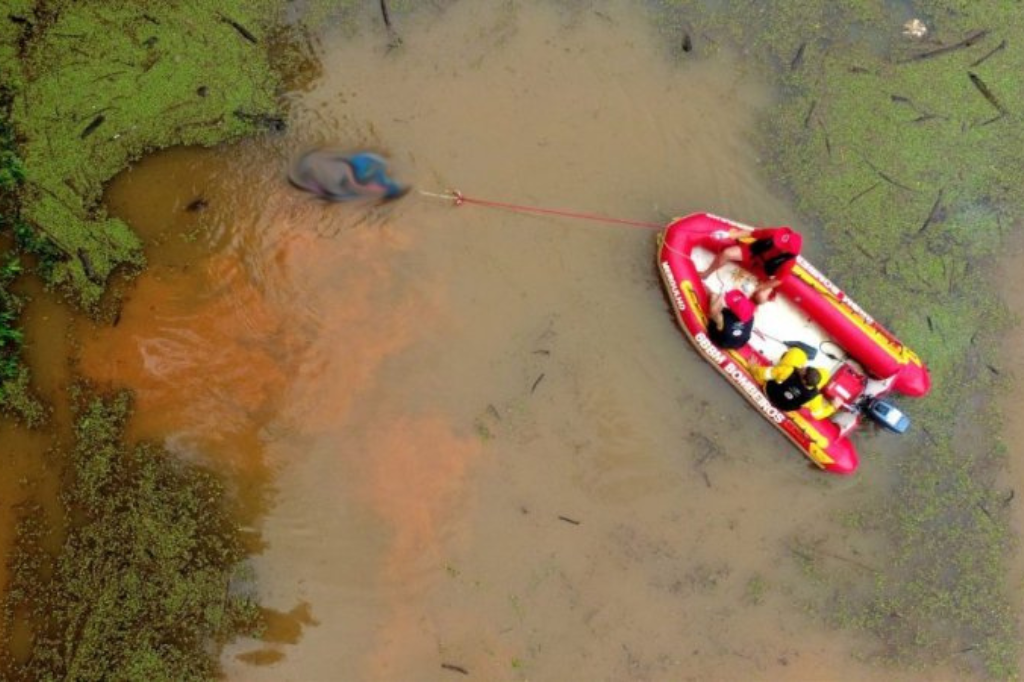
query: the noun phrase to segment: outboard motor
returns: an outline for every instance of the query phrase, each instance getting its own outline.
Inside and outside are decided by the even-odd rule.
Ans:
[[[893,405],[877,398],[869,400],[865,407],[867,414],[877,423],[886,430],[899,434],[905,433],[911,424],[909,418]]]

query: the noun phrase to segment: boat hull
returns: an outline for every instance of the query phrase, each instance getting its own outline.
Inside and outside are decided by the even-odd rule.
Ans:
[[[852,474],[858,466],[858,454],[849,436],[859,427],[863,414],[851,397],[849,407],[830,419],[816,419],[805,409],[782,413],[769,402],[751,370],[775,364],[791,340],[824,350],[816,364],[826,368],[834,377],[860,376],[868,398],[877,398],[893,391],[909,396],[923,396],[930,388],[929,374],[920,359],[804,258],[799,256],[790,276],[783,278],[775,300],[758,307],[751,342],[737,351],[717,348],[706,335],[710,294],[738,287],[750,292],[759,281],[757,275],[730,263],[703,281],[698,273],[698,263],[705,265],[719,252],[736,242],[725,234],[732,228],[751,230],[749,226],[703,212],[674,220],[659,237],[658,268],[679,326],[701,356],[719,372],[760,414],[777,428],[820,469],[837,474]],[[843,386],[826,386],[826,395],[831,390],[845,398]]]

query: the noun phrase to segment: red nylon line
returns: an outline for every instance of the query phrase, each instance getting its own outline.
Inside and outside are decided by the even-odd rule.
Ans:
[[[575,212],[513,204],[472,198],[457,193],[456,203],[472,203],[485,206],[503,208],[516,211],[547,214],[612,223],[641,227],[661,229],[664,225],[656,223],[645,222],[614,218],[592,214]]]

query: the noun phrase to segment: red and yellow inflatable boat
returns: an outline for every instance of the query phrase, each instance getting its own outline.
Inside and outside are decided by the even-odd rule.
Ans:
[[[753,230],[749,226],[703,212],[674,220],[659,237],[658,266],[671,304],[683,331],[701,355],[817,466],[832,473],[851,474],[858,465],[857,453],[850,437],[866,415],[888,430],[902,433],[910,422],[893,406],[880,398],[891,392],[914,397],[924,396],[931,386],[928,372],[921,359],[801,256],[789,276],[783,278],[774,299],[758,306],[750,342],[736,350],[720,350],[707,337],[709,299],[712,294],[739,287],[749,294],[759,283],[758,276],[730,262],[702,280],[698,273],[723,249],[735,243],[726,233],[731,229]],[[828,419],[815,419],[806,408],[784,413],[771,404],[751,372],[752,367],[773,365],[793,345],[812,351],[810,365],[828,369],[831,378],[822,391],[829,400],[838,397],[844,406]]]

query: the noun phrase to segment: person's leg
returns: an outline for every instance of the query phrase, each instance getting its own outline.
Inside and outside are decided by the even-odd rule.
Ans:
[[[708,267],[698,273],[702,280],[723,265],[728,261],[737,262],[742,259],[742,251],[739,246],[730,246],[719,252]]]
[[[756,305],[760,305],[769,300],[772,296],[776,287],[782,282],[776,279],[768,279],[758,284],[751,296],[751,298]]]
[[[712,294],[712,298],[709,310],[709,319],[714,322],[719,330],[723,329],[724,325],[724,321],[722,315],[722,311],[724,307],[724,301],[722,293]]]

